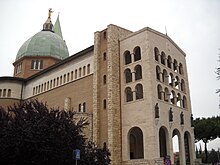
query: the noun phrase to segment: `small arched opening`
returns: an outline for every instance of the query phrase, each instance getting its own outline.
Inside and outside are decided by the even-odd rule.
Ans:
[[[143,141],[143,135],[142,130],[138,127],[135,127],[131,128],[128,134],[129,139],[130,153],[130,159],[142,159],[144,158]]]
[[[160,157],[165,157],[167,155],[168,147],[167,140],[168,142],[168,132],[166,127],[162,126],[159,130],[159,139],[160,153]]]
[[[125,82],[127,83],[132,82],[132,74],[130,69],[128,68],[127,68],[124,73],[125,75]]]
[[[125,51],[124,53],[124,57],[125,65],[132,63],[131,62],[131,55],[129,51]]]
[[[130,87],[127,87],[125,90],[126,102],[134,101],[133,100],[133,93]]]
[[[137,80],[142,79],[142,69],[141,65],[137,65],[136,67],[135,65],[135,80]]]
[[[134,48],[134,61],[142,60],[141,59],[141,50],[139,46],[138,46]]]

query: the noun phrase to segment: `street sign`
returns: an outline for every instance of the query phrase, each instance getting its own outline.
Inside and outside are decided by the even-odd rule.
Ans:
[[[76,160],[80,160],[80,151],[81,150],[77,149],[75,151],[75,158]]]

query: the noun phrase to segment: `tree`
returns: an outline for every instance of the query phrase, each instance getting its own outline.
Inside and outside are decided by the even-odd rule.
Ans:
[[[194,127],[195,137],[196,141],[198,141],[202,140],[205,144],[205,154],[206,158],[205,159],[205,163],[207,163],[208,157],[207,148],[207,144],[208,142],[217,138],[220,137],[220,118],[218,115],[217,117],[205,118],[200,119],[200,118],[195,119],[193,123],[194,123]]]
[[[0,122],[1,126],[0,137],[0,164],[21,164],[25,165],[30,164],[38,165],[51,164],[57,165],[64,164],[62,165],[74,164],[73,156],[73,149],[80,149],[81,155],[80,165],[84,165],[89,164],[93,165],[110,164],[110,160],[109,158],[110,154],[106,146],[102,148],[98,148],[94,143],[87,141],[85,136],[82,131],[88,124],[87,120],[83,118],[76,120],[75,113],[71,111],[65,111],[53,108],[52,109],[48,109],[47,105],[36,100],[22,103],[8,108],[8,112],[4,109],[0,107]]]

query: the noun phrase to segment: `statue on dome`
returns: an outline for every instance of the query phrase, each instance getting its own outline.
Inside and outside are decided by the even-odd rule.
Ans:
[[[51,7],[50,9],[49,7],[48,14],[48,18],[51,18],[51,13],[53,12]]]

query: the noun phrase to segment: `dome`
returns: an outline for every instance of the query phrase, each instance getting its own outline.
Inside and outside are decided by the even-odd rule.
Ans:
[[[51,56],[59,59],[63,59],[69,56],[68,49],[66,44],[62,38],[57,34],[50,31],[41,31],[37,33],[25,42],[24,43],[20,48],[17,54],[16,59],[17,60],[25,56]]]

